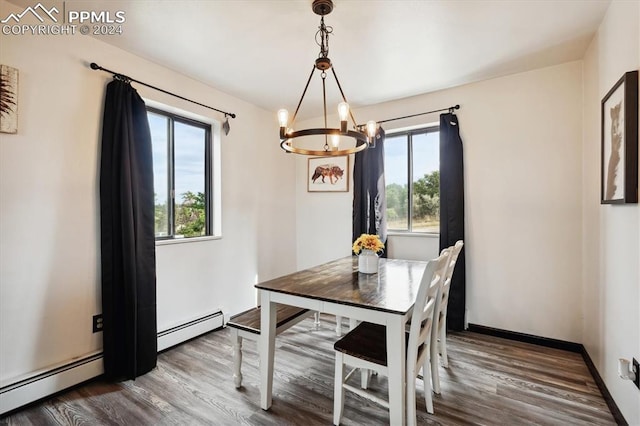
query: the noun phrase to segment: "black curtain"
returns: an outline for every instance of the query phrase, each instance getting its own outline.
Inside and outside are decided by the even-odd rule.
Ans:
[[[151,139],[145,104],[134,88],[126,81],[116,78],[107,85],[103,119],[100,178],[101,252],[104,368],[106,377],[113,380],[133,379],[156,367],[157,353],[155,245],[154,226],[154,193]]]
[[[463,162],[463,145],[460,137],[458,117],[452,113],[440,114],[440,250],[455,244],[459,240],[464,240],[464,185]],[[457,260],[452,279],[448,304],[447,325],[449,329],[459,331],[464,329],[465,305],[465,249],[463,248]]]
[[[353,217],[352,236],[352,243],[363,233],[379,235],[382,241],[386,246],[387,234],[385,182],[384,175],[384,145],[385,133],[383,129],[379,128],[375,137],[375,145],[355,154],[354,173]],[[381,256],[386,257],[386,249]]]

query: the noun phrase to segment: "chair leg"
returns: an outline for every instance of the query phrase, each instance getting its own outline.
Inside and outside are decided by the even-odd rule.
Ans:
[[[334,419],[333,421],[334,425],[339,425],[340,423],[344,407],[344,390],[343,386],[344,382],[344,355],[340,352],[336,352],[335,368],[334,387]]]
[[[359,324],[359,321],[355,320],[357,319],[349,318],[349,329],[352,330]]]
[[[431,360],[429,358],[425,358],[423,369],[424,392],[425,402],[426,407],[429,414],[433,414],[434,412],[432,396],[430,385],[432,381],[431,374],[431,370],[430,366]],[[415,401],[415,395],[414,397],[414,403]]]
[[[440,329],[439,343],[440,351],[442,359],[442,364],[444,368],[448,368],[448,361],[446,339],[446,321],[445,321]]]
[[[342,336],[342,317],[340,316],[336,316],[336,329],[335,329],[337,338]]]
[[[435,342],[431,342],[430,349],[430,356],[425,357],[423,368],[423,372],[425,378],[424,382],[425,386],[425,392],[429,391],[430,394],[431,390],[432,385],[433,392],[440,395],[440,390],[438,354],[438,344],[437,339]],[[431,370],[431,383],[425,379],[428,374],[424,370]]]
[[[361,377],[361,388],[364,389],[368,389],[368,386],[369,380],[371,376],[372,370],[362,368],[360,369]]]
[[[415,426],[417,421],[416,406],[416,380],[417,372],[411,368],[407,373],[406,402],[406,416],[408,426]],[[425,387],[428,387],[428,382],[425,381]]]
[[[320,326],[320,313],[316,311],[314,314],[314,325],[316,330],[319,330]]]
[[[242,384],[242,379],[243,379],[241,371],[242,359],[242,347],[243,339],[238,333],[236,329],[232,329],[231,334],[233,349],[233,354],[234,372],[233,376],[234,382],[236,388],[240,388]]]
[[[361,388],[363,389],[367,389],[368,387],[369,380],[372,374],[376,374],[376,372],[368,369],[365,369],[361,368]],[[352,318],[349,319],[349,324],[350,330],[353,330],[359,323],[360,322]]]

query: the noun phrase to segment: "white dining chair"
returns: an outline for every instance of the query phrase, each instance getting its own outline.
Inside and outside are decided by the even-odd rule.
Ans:
[[[429,377],[430,373],[430,354],[431,332],[440,299],[440,292],[450,255],[450,250],[444,250],[439,257],[428,262],[418,290],[411,318],[411,325],[407,341],[406,360],[406,408],[408,425],[414,425],[416,421],[416,403],[415,398],[416,378],[421,367],[424,371],[424,395],[428,413],[434,413]],[[334,392],[334,424],[339,425],[344,408],[344,390],[348,390],[389,409],[389,400],[384,400],[366,390],[346,383],[352,374],[359,368],[374,370],[381,374],[388,375],[387,361],[386,326],[363,322],[335,343],[334,348],[336,354]],[[345,364],[355,368],[345,376]]]
[[[448,301],[451,283],[452,278],[457,260],[464,245],[463,241],[459,240],[452,246],[443,250],[450,250],[450,255],[443,281],[435,322],[432,332],[431,341],[431,373],[434,393],[440,394],[440,385],[438,367],[438,355],[440,355],[443,367],[448,368],[448,361],[446,343],[446,337],[447,327],[446,322]]]

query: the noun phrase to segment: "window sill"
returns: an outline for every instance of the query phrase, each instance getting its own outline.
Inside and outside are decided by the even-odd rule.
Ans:
[[[168,239],[156,240],[155,243],[156,246],[160,246],[178,244],[191,243],[222,239],[221,235],[217,236],[205,236],[201,237],[181,238]]]
[[[390,237],[409,237],[416,238],[414,237],[423,238],[439,238],[440,234],[432,232],[412,232],[392,231],[388,231],[387,236]]]

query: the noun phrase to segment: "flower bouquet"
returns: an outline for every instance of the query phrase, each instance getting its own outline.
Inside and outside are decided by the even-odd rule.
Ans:
[[[359,272],[371,274],[373,273],[377,273],[378,269],[378,254],[384,250],[384,245],[378,235],[368,234],[362,234],[353,244],[352,249],[355,254],[359,255],[358,264],[359,262]]]

